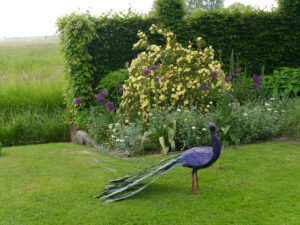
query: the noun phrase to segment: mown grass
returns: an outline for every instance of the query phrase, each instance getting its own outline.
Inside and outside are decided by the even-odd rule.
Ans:
[[[114,168],[126,173],[136,169],[127,166],[137,166],[141,168],[141,164],[126,161],[109,157],[105,152],[97,153],[85,147],[69,143],[63,143],[3,148],[3,155],[0,159],[0,219],[0,224],[138,224],[218,224],[222,225],[227,224],[288,224],[295,225],[300,223],[300,145],[295,143],[279,142],[271,142],[224,149],[219,160],[211,167],[200,172],[200,190],[194,196],[190,194],[191,184],[191,169],[180,167],[175,169],[166,174],[136,196],[124,201],[103,205],[101,200],[91,198],[92,195],[101,193],[107,181],[125,175],[112,172],[107,167]],[[164,157],[149,156],[141,159],[149,161],[158,161]],[[102,163],[93,162],[93,158],[101,159]],[[113,162],[118,164],[109,164],[105,162]]]
[[[57,52],[57,40],[25,40],[21,41],[0,41],[0,141],[6,146],[11,145],[22,144],[41,143],[55,141],[65,141],[69,140],[69,133],[67,125],[64,124],[63,113],[64,108],[63,97],[63,89],[65,85],[63,59]]]

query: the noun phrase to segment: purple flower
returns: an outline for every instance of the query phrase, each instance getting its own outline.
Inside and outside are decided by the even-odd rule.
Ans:
[[[82,99],[80,98],[76,98],[75,101],[76,104],[80,104],[82,101]]]
[[[207,90],[209,89],[208,85],[205,83],[200,85],[202,86],[200,87],[201,89],[206,91]]]
[[[230,82],[232,79],[232,77],[230,76],[226,76],[225,78],[226,82]]]
[[[216,78],[218,76],[218,72],[214,71],[213,70],[210,74],[211,77]]]
[[[105,102],[105,98],[104,98],[100,96],[98,96],[97,101],[97,102],[99,105],[103,105]]]
[[[163,82],[166,82],[166,78],[162,78],[161,81],[161,82],[165,83]]]
[[[125,62],[125,67],[127,67],[128,68],[130,63],[128,62],[129,61]]]
[[[120,93],[123,93],[124,89],[122,87],[119,89]]]
[[[237,66],[240,64],[238,63],[233,64],[236,66]]]
[[[252,86],[253,89],[258,89],[259,85],[258,87],[258,83],[254,83]]]
[[[236,73],[240,73],[242,71],[240,69],[236,69],[234,72]]]
[[[256,102],[256,99],[252,99],[251,102],[254,103]]]
[[[144,69],[143,73],[145,74],[149,74],[150,72],[150,70],[148,69]]]
[[[118,86],[120,84],[118,82],[114,82],[114,86]]]
[[[159,79],[156,75],[156,77],[154,77],[154,79],[157,83],[159,80]]]
[[[253,75],[252,79],[254,82],[258,84],[258,83],[262,81],[262,78],[257,75]]]
[[[222,53],[222,50],[220,49],[219,48],[217,52],[220,54]]]
[[[107,102],[106,105],[108,111],[114,111],[115,107],[113,103],[111,102]]]
[[[106,95],[107,94],[103,91],[101,91],[98,95],[98,97],[101,97],[105,99]]]
[[[152,65],[151,67],[150,65],[150,70],[156,70],[157,68],[157,66],[156,65]]]

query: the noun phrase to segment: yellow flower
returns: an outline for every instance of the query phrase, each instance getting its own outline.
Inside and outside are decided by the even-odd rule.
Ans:
[[[187,100],[186,100],[184,101],[184,105],[186,105],[190,102]]]
[[[165,95],[160,95],[159,98],[162,102],[163,101],[165,100]]]

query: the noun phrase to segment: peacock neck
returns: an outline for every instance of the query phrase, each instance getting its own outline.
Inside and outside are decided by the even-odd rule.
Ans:
[[[219,157],[221,150],[221,144],[214,130],[212,132],[211,130],[212,140],[212,148],[214,153],[214,157]]]

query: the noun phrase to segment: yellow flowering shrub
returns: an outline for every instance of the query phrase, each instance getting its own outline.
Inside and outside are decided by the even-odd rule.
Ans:
[[[166,40],[166,47],[150,44],[146,35],[142,32],[137,33],[140,39],[134,46],[134,49],[142,49],[146,50],[139,54],[137,58],[133,60],[129,68],[129,78],[123,85],[124,90],[121,104],[121,108],[126,115],[133,119],[137,115],[145,115],[152,109],[166,109],[171,110],[179,108],[183,108],[187,109],[194,107],[201,111],[205,108],[205,99],[214,92],[224,92],[231,89],[231,84],[226,81],[225,75],[221,69],[221,63],[214,59],[214,51],[211,46],[202,50],[203,41],[201,37],[197,38],[196,43],[199,49],[193,50],[191,44],[186,48],[176,41],[174,33],[158,27],[153,24],[150,29],[151,33],[157,33],[163,35]]]

